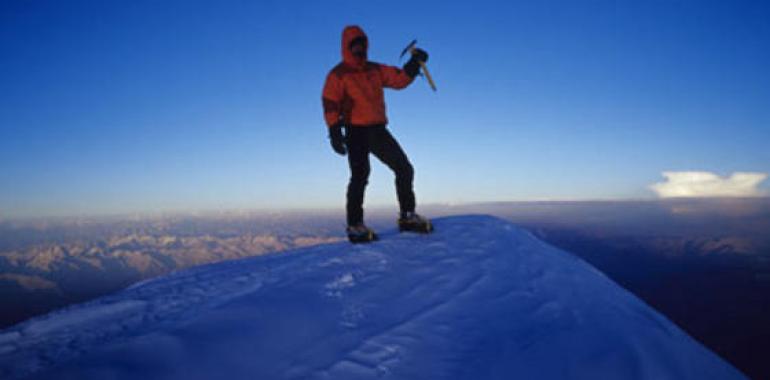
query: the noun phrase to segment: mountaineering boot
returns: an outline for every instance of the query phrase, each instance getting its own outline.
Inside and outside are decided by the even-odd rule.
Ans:
[[[346,230],[348,238],[351,243],[365,243],[374,241],[378,240],[378,237],[374,231],[367,227],[362,223],[352,226],[348,226]]]
[[[422,233],[429,233],[433,231],[433,227],[429,219],[425,218],[414,212],[403,212],[398,221],[399,231],[403,232],[406,231]]]

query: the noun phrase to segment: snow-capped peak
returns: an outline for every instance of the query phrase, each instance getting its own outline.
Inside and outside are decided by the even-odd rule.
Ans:
[[[277,254],[198,267],[137,285],[116,294],[37,318],[0,332],[0,378],[9,379],[32,375],[41,379],[510,379],[743,379],[743,375],[647,305],[583,261],[549,245],[509,223],[489,216],[465,216],[437,219],[433,235],[385,233],[381,241],[366,245],[329,244]]]

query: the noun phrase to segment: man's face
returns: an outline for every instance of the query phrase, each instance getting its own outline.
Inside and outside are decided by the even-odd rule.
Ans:
[[[366,39],[363,37],[359,37],[355,39],[350,43],[350,50],[353,55],[362,58],[366,58]]]

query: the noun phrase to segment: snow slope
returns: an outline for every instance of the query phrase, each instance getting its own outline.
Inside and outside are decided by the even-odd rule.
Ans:
[[[292,252],[207,265],[135,285],[119,293],[34,319],[0,332],[0,378],[81,379],[549,379],[740,379],[744,376],[641,301],[578,258],[548,245],[505,221],[487,216],[461,216],[435,220],[436,232],[428,236],[386,232],[382,241],[368,245],[332,244],[296,250]]]

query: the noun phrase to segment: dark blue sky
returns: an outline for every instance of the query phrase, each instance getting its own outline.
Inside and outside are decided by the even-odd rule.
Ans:
[[[0,8],[0,216],[79,214],[196,209],[342,207],[348,173],[345,159],[335,155],[327,143],[319,96],[327,71],[340,60],[340,32],[346,24],[360,24],[369,35],[371,60],[397,65],[400,51],[414,37],[432,55],[428,63],[440,90],[433,94],[421,78],[404,91],[386,91],[390,128],[415,164],[418,203],[537,199],[589,199],[653,197],[647,186],[660,181],[662,171],[710,171],[724,176],[736,171],[770,173],[770,5],[761,1],[670,1],[405,2],[300,1],[4,1]],[[368,205],[396,203],[391,172],[375,163],[367,196]]]

